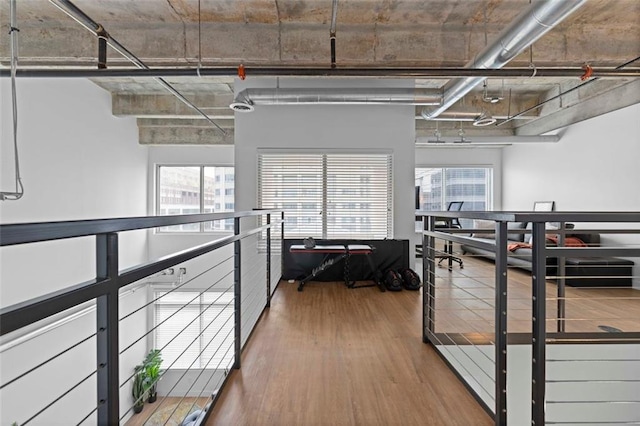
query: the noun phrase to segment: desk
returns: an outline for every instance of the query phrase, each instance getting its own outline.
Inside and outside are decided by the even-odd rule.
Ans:
[[[373,255],[373,246],[366,244],[337,244],[335,245],[317,245],[312,248],[308,248],[303,245],[291,245],[290,250],[291,253],[306,253],[323,254],[325,255],[322,261],[318,266],[314,267],[311,273],[301,280],[298,287],[298,291],[302,291],[306,283],[312,280],[344,258],[344,273],[343,273],[345,284],[348,288],[370,287],[377,284],[381,291],[385,291],[383,283],[378,279],[377,268]],[[375,284],[355,286],[355,281],[349,280],[349,258],[354,255],[365,255],[374,277]]]

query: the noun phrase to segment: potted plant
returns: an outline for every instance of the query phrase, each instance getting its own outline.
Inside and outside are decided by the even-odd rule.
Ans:
[[[150,350],[145,359],[143,364],[145,373],[145,387],[149,396],[149,402],[152,403],[156,401],[157,397],[157,383],[159,379],[160,367],[162,363],[161,352],[158,348]]]
[[[134,413],[139,413],[142,411],[147,393],[146,384],[145,386],[146,378],[145,370],[142,364],[135,367],[135,372],[132,390],[132,396],[134,400]]]

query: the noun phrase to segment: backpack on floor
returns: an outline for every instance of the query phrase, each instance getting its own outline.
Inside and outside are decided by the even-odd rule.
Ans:
[[[410,290],[418,290],[421,286],[421,281],[419,276],[416,272],[409,268],[407,268],[398,270],[399,275],[402,279],[402,284],[405,289]]]
[[[398,291],[402,290],[402,279],[400,275],[395,271],[391,269],[386,271],[384,278],[384,284],[386,289],[390,291]]]

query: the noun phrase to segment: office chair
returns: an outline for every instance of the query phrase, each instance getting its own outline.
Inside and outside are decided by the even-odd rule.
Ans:
[[[458,263],[461,269],[463,268],[463,262],[461,258],[453,255],[453,242],[449,241],[445,241],[444,254],[435,256],[439,258],[438,265],[440,265],[443,260],[448,259],[448,268],[450,272],[454,262]],[[435,227],[436,229],[441,228],[452,228],[461,229],[462,227],[458,219],[459,218],[442,218],[442,221],[437,221]],[[464,201],[451,201],[447,207],[447,211],[461,211]]]

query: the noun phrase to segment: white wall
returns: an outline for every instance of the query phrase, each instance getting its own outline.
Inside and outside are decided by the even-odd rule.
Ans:
[[[559,142],[551,144],[521,144],[504,148],[503,163],[503,197],[505,210],[530,210],[535,200],[556,200],[556,210],[569,211],[640,211],[640,192],[638,185],[640,178],[640,103],[608,114],[575,124],[565,129]]]
[[[257,199],[257,150],[263,148],[347,150],[365,152],[369,150],[390,150],[393,154],[394,237],[400,239],[411,238],[413,232],[413,200],[415,120],[415,110],[413,106],[401,106],[372,105],[364,106],[338,105],[332,106],[313,105],[309,106],[279,106],[257,107],[253,113],[236,113],[235,151],[236,165],[236,210],[245,210],[255,208]],[[413,80],[310,79],[252,79],[244,81],[236,80],[235,93],[249,87],[413,87]]]
[[[116,118],[111,115],[111,96],[86,79],[19,79],[17,83],[18,97],[18,137],[21,171],[26,194],[19,201],[0,201],[1,224],[147,215],[147,148],[138,144],[135,118]],[[2,248],[0,252],[1,275],[0,304],[4,307],[84,281],[95,277],[95,238],[86,238]],[[2,390],[2,424],[21,423],[95,368],[95,338],[35,373]],[[91,312],[38,338],[2,351],[2,381],[12,378],[53,354],[95,332],[95,313]],[[34,424],[75,424],[95,406],[96,381],[94,377],[42,415]],[[2,131],[0,188],[4,191],[14,191],[13,142],[10,81],[3,78],[0,82]],[[124,268],[147,260],[147,231],[124,233],[120,235],[120,267]],[[146,325],[139,323],[120,332],[124,342],[141,335]],[[130,352],[138,363],[147,348],[138,345]],[[130,293],[122,309],[133,300],[139,306],[141,293]],[[122,358],[122,378],[129,375],[128,354]],[[120,394],[123,399],[121,407],[126,406],[129,387],[124,387]],[[12,335],[3,336],[2,344],[12,340]],[[43,382],[42,375],[49,378]]]
[[[640,212],[640,132],[640,103],[571,126],[563,130],[560,142],[552,144],[516,145],[504,148],[503,161],[503,202],[506,210],[530,210],[535,200],[554,200],[558,211],[631,211]],[[612,236],[602,235],[602,245],[640,245],[640,235],[625,235]],[[634,287],[640,288],[640,259],[635,258]],[[639,228],[640,224],[632,226]]]
[[[145,215],[147,203],[147,148],[138,145],[135,119],[114,118],[111,114],[111,96],[86,79],[19,79],[17,83],[18,99],[18,137],[21,173],[25,189],[25,196],[17,201],[0,201],[0,220],[3,224],[12,223],[86,219]],[[1,304],[5,306],[95,277],[94,244],[93,239],[85,238],[80,240],[37,244],[26,247],[7,247],[0,249],[2,267],[0,292]],[[0,85],[2,92],[1,189],[14,191],[13,149],[10,81],[2,78]],[[120,257],[121,268],[146,260],[146,232],[121,234],[120,243],[124,254]]]

